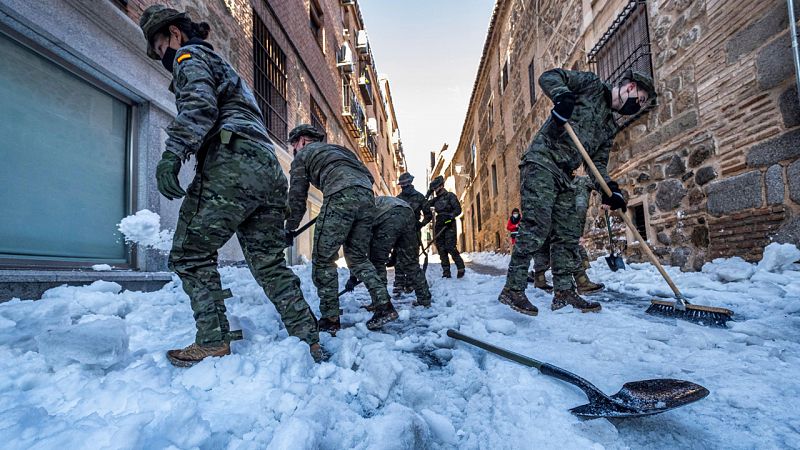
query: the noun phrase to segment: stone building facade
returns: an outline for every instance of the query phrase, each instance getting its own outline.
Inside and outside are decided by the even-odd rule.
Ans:
[[[0,189],[8,193],[0,203],[0,214],[7,218],[0,232],[0,301],[14,296],[33,298],[44,289],[62,283],[83,284],[102,277],[136,289],[159,287],[169,278],[164,253],[127,246],[115,226],[121,218],[144,208],[159,213],[163,228],[174,228],[180,201],[168,201],[156,191],[154,170],[164,148],[165,128],[175,113],[174,98],[167,88],[171,79],[159,62],[148,59],[138,20],[145,7],[160,2],[189,12],[193,19],[211,24],[210,41],[254,89],[281,162],[287,172],[293,156],[286,140],[289,129],[304,121],[326,129],[329,141],[343,144],[358,154],[374,175],[376,195],[395,195],[397,176],[404,170],[405,162],[387,79],[380,80],[358,4],[353,0],[40,0],[0,0],[0,50],[6,63],[0,71],[0,89],[6,102],[0,110],[0,123],[4,123],[4,169]],[[287,255],[294,264],[311,255],[311,233],[305,233]],[[220,252],[220,261],[234,264],[243,258],[234,238]],[[310,193],[308,217],[317,213],[322,200],[319,192]],[[194,163],[185,164],[180,176],[184,186],[192,180]],[[96,272],[88,269],[99,262],[114,266],[114,272]]]
[[[466,211],[459,222],[461,244],[468,250],[511,251],[505,224],[511,209],[519,204],[519,160],[553,105],[536,83],[542,72],[554,67],[594,71],[612,83],[629,66],[653,74],[659,96],[658,104],[626,123],[621,121],[609,164],[610,175],[618,180],[629,201],[631,218],[663,261],[686,270],[699,270],[702,264],[716,257],[740,256],[748,260],[759,260],[763,247],[771,241],[800,243],[800,115],[785,1],[647,0],[600,0],[542,1],[501,0],[496,3],[460,141],[450,164],[441,170],[454,184]],[[607,236],[595,193],[585,236],[596,254],[603,252]],[[629,258],[642,258],[639,246],[619,222],[613,226],[625,243]]]

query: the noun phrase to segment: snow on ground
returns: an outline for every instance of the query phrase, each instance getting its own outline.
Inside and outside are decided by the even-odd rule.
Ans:
[[[696,303],[732,308],[738,319],[726,330],[644,315],[649,297],[669,292],[655,270],[646,264],[630,264],[628,270],[611,273],[601,259],[594,263],[589,275],[608,284],[601,314],[583,314],[567,309],[551,313],[548,295],[529,288],[528,295],[540,309],[539,317],[520,316],[495,300],[505,280],[468,270],[466,279],[442,279],[437,263],[427,269],[435,302],[431,309],[411,308],[412,295],[397,300],[402,318],[376,334],[365,329],[367,294],[363,287],[343,297],[345,328],[334,339],[323,333],[323,344],[334,354],[331,362],[314,365],[305,344],[287,336],[273,308],[245,268],[222,268],[223,284],[235,294],[227,303],[232,324],[243,328],[246,340],[234,343],[232,356],[210,359],[188,370],[171,367],[163,352],[192,342],[194,326],[188,300],[175,281],[154,293],[122,291],[118,284],[100,281],[86,287],[61,287],[49,290],[39,302],[15,300],[0,305],[0,437],[6,449],[57,448],[331,448],[387,449],[416,448],[512,449],[527,448],[797,448],[800,425],[794,403],[800,396],[800,271],[789,248],[768,248],[765,265],[745,267],[737,260],[714,261],[704,273],[685,273],[669,268],[676,281]],[[581,421],[567,411],[587,401],[583,394],[572,386],[446,337],[448,327],[573,371],[613,394],[627,381],[660,377],[692,380],[710,389],[710,396],[690,406],[659,415],[613,422],[604,419]],[[310,265],[294,267],[316,313],[319,303],[310,280]],[[501,256],[475,254],[472,261],[503,261]],[[344,283],[348,271],[340,269],[340,283]]]

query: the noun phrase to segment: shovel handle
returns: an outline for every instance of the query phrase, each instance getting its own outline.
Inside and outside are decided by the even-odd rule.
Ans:
[[[645,240],[642,237],[628,215],[620,210],[619,214],[626,224],[628,228],[641,245],[645,253],[651,262],[658,270],[670,287],[675,295],[679,299],[683,299],[683,296],[656,257]],[[585,163],[602,189],[606,196],[611,196],[612,192],[577,136],[569,123],[565,123],[564,127],[580,153]]]

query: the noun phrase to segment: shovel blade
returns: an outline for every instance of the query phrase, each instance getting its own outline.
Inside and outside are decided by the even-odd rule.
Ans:
[[[610,269],[615,272],[621,269],[625,270],[625,264],[623,259],[620,255],[613,255],[605,257],[605,259]]]
[[[571,412],[583,418],[626,418],[657,414],[690,404],[705,397],[710,393],[707,389],[699,385],[688,381],[669,379],[653,379],[626,383],[619,392],[609,397],[605,396],[593,399],[590,403],[573,408]]]

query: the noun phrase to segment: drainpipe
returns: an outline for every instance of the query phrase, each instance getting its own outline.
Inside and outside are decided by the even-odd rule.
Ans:
[[[798,92],[798,100],[800,103],[800,53],[798,49],[798,36],[796,23],[795,19],[794,0],[787,0],[789,18],[793,52],[796,77],[796,81]]]

